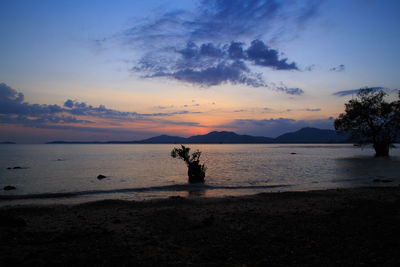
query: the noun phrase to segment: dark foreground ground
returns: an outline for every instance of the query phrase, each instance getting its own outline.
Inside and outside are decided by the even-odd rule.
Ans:
[[[275,193],[236,198],[208,199],[192,199],[172,198],[167,200],[140,202],[104,201],[74,206],[18,207],[0,209],[0,266],[24,265],[29,266],[49,265],[86,266],[160,266],[173,265],[216,266],[400,266],[400,187],[392,188],[365,188],[293,193]]]

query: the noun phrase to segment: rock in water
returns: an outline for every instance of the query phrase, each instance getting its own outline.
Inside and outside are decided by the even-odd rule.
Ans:
[[[101,180],[102,179],[106,178],[107,177],[101,174],[100,173],[97,177],[97,179]]]
[[[17,188],[13,186],[6,186],[2,189],[7,191],[11,190],[15,190]]]
[[[374,184],[375,183],[380,183],[378,182],[385,183],[389,183],[394,181],[389,179],[385,179],[375,178],[377,179],[373,179]]]
[[[8,170],[15,170],[24,169],[28,169],[28,167],[14,166],[16,167],[7,167]]]

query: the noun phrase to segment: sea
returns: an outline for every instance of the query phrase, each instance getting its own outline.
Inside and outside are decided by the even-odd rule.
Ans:
[[[0,145],[0,206],[27,205],[74,204],[109,199],[132,200],[152,200],[178,196],[187,198],[240,196],[268,192],[302,191],[369,186],[400,186],[400,149],[392,149],[390,158],[373,158],[374,152],[372,148],[361,148],[348,144],[189,144],[192,152],[198,149],[202,152],[201,160],[207,167],[205,184],[188,184],[187,169],[184,161],[170,157],[171,150],[180,145],[163,144],[18,144]],[[14,186],[16,190],[2,190],[7,186]],[[107,177],[103,179],[96,178],[100,174]]]

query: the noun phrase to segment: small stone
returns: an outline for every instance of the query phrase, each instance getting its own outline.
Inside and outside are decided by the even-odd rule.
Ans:
[[[119,219],[115,219],[111,222],[114,224],[119,224],[123,222]]]
[[[101,174],[100,173],[97,177],[97,179],[101,180],[102,179],[106,178],[107,177]]]
[[[15,190],[17,188],[13,186],[8,185],[10,186],[6,186],[2,189],[7,191],[11,190]]]
[[[372,180],[374,181],[372,182],[376,183],[380,182],[381,183],[389,183],[394,181],[389,179],[383,179],[377,178]]]
[[[298,153],[292,152],[289,154],[294,155]]]

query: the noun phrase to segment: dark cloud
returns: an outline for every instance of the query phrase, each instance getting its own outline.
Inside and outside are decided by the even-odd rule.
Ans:
[[[246,55],[244,50],[243,49],[244,43],[240,42],[231,42],[230,46],[229,44],[228,52],[229,58],[233,59],[234,60],[238,59],[242,59],[246,58]]]
[[[73,101],[69,99],[70,100],[68,100],[64,103],[64,107],[72,108],[74,106],[74,102]]]
[[[3,83],[0,83],[0,114],[13,114],[29,116],[34,116],[46,114],[53,114],[62,112],[63,108],[57,105],[50,105],[30,104],[26,102],[23,102],[25,96],[21,93],[19,93],[14,89]]]
[[[211,43],[207,43],[201,45],[199,52],[200,55],[206,57],[212,57],[219,58],[223,57],[225,52],[219,48],[214,46],[215,45]]]
[[[303,95],[304,93],[304,91],[300,88],[295,87],[295,88],[288,87],[284,84],[281,81],[277,86],[275,83],[271,83],[267,86],[271,89],[275,91],[282,92],[283,92],[289,95]]]
[[[300,1],[254,0],[201,0],[193,10],[169,10],[157,13],[141,21],[137,21],[135,25],[113,38],[117,38],[140,56],[131,70],[140,74],[145,78],[165,77],[193,84],[207,87],[226,83],[239,84],[256,87],[268,87],[262,78],[262,74],[251,71],[251,66],[266,67],[278,70],[298,70],[297,63],[280,57],[281,53],[277,49],[267,46],[261,39],[278,44],[277,40],[281,38],[286,34],[295,35],[313,18],[317,15],[322,1],[310,0]],[[281,90],[290,94],[298,94],[299,91]],[[108,42],[110,38],[97,41],[99,44]],[[245,44],[252,40],[251,44],[246,49]]]
[[[143,77],[149,78],[164,77],[173,79],[205,87],[214,86],[226,83],[237,84],[242,84],[254,87],[270,87],[263,79],[261,74],[252,72],[248,65],[267,67],[278,70],[299,70],[294,62],[288,63],[286,58],[280,60],[278,51],[270,48],[259,40],[253,40],[249,47],[245,48],[244,43],[232,42],[226,45],[216,45],[209,43],[198,45],[193,42],[188,42],[184,48],[175,50],[174,51],[175,56],[170,53],[157,55],[156,53],[147,54],[141,58],[140,63],[131,70],[135,72],[144,73]],[[297,88],[275,87],[271,89],[293,95],[299,95],[303,93],[303,89]]]
[[[248,59],[252,61],[256,65],[262,66],[271,67],[278,70],[299,70],[294,62],[290,63],[287,63],[287,59],[279,59],[278,51],[273,49],[268,48],[262,41],[258,40],[253,40],[250,47],[247,50],[247,55]]]
[[[252,74],[247,68],[245,64],[240,61],[228,62],[220,62],[217,66],[208,67],[200,69],[187,67],[186,68],[178,69],[173,72],[158,72],[145,77],[164,77],[173,78],[177,80],[206,87],[211,86],[219,85],[224,83],[239,84],[243,84],[248,85],[254,87],[261,87],[266,85],[262,78],[257,75]]]
[[[300,88],[289,88],[285,86],[279,86],[281,87],[277,87],[275,88],[279,91],[285,92],[286,94],[293,95],[301,95],[305,92]]]
[[[318,112],[322,110],[319,108],[308,108],[304,110],[306,111],[313,112]]]
[[[196,10],[169,10],[163,13],[157,13],[152,17],[141,21],[124,32],[122,36],[129,45],[136,44],[142,45],[145,44],[152,46],[166,42],[171,43],[176,43],[183,40],[228,42],[232,40],[257,38],[261,36],[263,37],[267,35],[275,39],[281,37],[286,34],[295,35],[299,30],[303,29],[312,18],[316,17],[322,1],[309,0],[305,1],[252,0],[203,0],[198,3]]]
[[[342,97],[350,95],[355,95],[361,90],[359,89],[353,89],[349,90],[339,91],[332,94],[335,96]],[[367,87],[370,89],[374,91],[383,91],[388,94],[390,94],[398,91],[398,89],[391,89],[383,87]]]
[[[80,102],[71,100],[68,100],[63,104],[67,103],[71,107],[68,109],[64,109],[64,111],[75,115],[81,115],[111,119],[120,120],[132,120],[141,118],[146,117],[166,117],[175,115],[190,114],[194,112],[186,110],[181,110],[169,112],[149,113],[125,112],[120,111],[106,108],[103,104],[96,107],[88,104],[84,102]]]
[[[24,100],[24,95],[21,93],[19,93],[15,90],[10,87],[4,83],[0,83],[0,102],[1,100],[3,104],[3,101],[11,101],[15,102],[20,103]]]
[[[193,112],[186,110],[178,110],[169,112],[157,113],[147,113],[125,112],[107,108],[103,105],[95,106],[90,105],[85,102],[80,102],[69,99],[65,101],[63,107],[57,105],[31,104],[27,102],[23,102],[24,98],[23,94],[18,92],[4,83],[0,83],[0,122],[10,124],[20,124],[28,127],[47,128],[55,129],[55,124],[61,125],[64,124],[96,124],[90,120],[76,118],[82,116],[94,118],[100,118],[110,120],[110,124],[114,125],[119,121],[133,121],[144,120],[167,124],[178,124],[174,122],[158,119],[161,117],[168,117],[176,115],[197,114],[202,112]],[[189,125],[187,126],[199,125],[197,123],[189,122],[179,122],[180,125]]]
[[[330,71],[335,72],[343,72],[345,69],[345,65],[343,64],[338,65],[337,67],[333,67],[329,69]]]
[[[277,119],[265,119],[261,120],[245,119],[238,119],[228,124],[219,127],[224,128],[232,129],[238,133],[242,133],[261,136],[276,137],[284,133],[296,131],[304,127],[314,127],[324,129],[333,129],[333,118],[322,119],[312,120],[298,120],[287,118],[279,118]]]
[[[67,116],[62,115],[60,116],[54,115],[44,114],[39,117],[35,118],[31,118],[27,116],[23,115],[14,115],[12,116],[8,115],[0,114],[0,123],[13,124],[21,124],[25,126],[32,127],[37,127],[49,124],[62,124],[66,123],[66,124],[70,123],[85,124],[93,124],[94,122],[87,120],[83,120],[75,118],[77,117]]]

